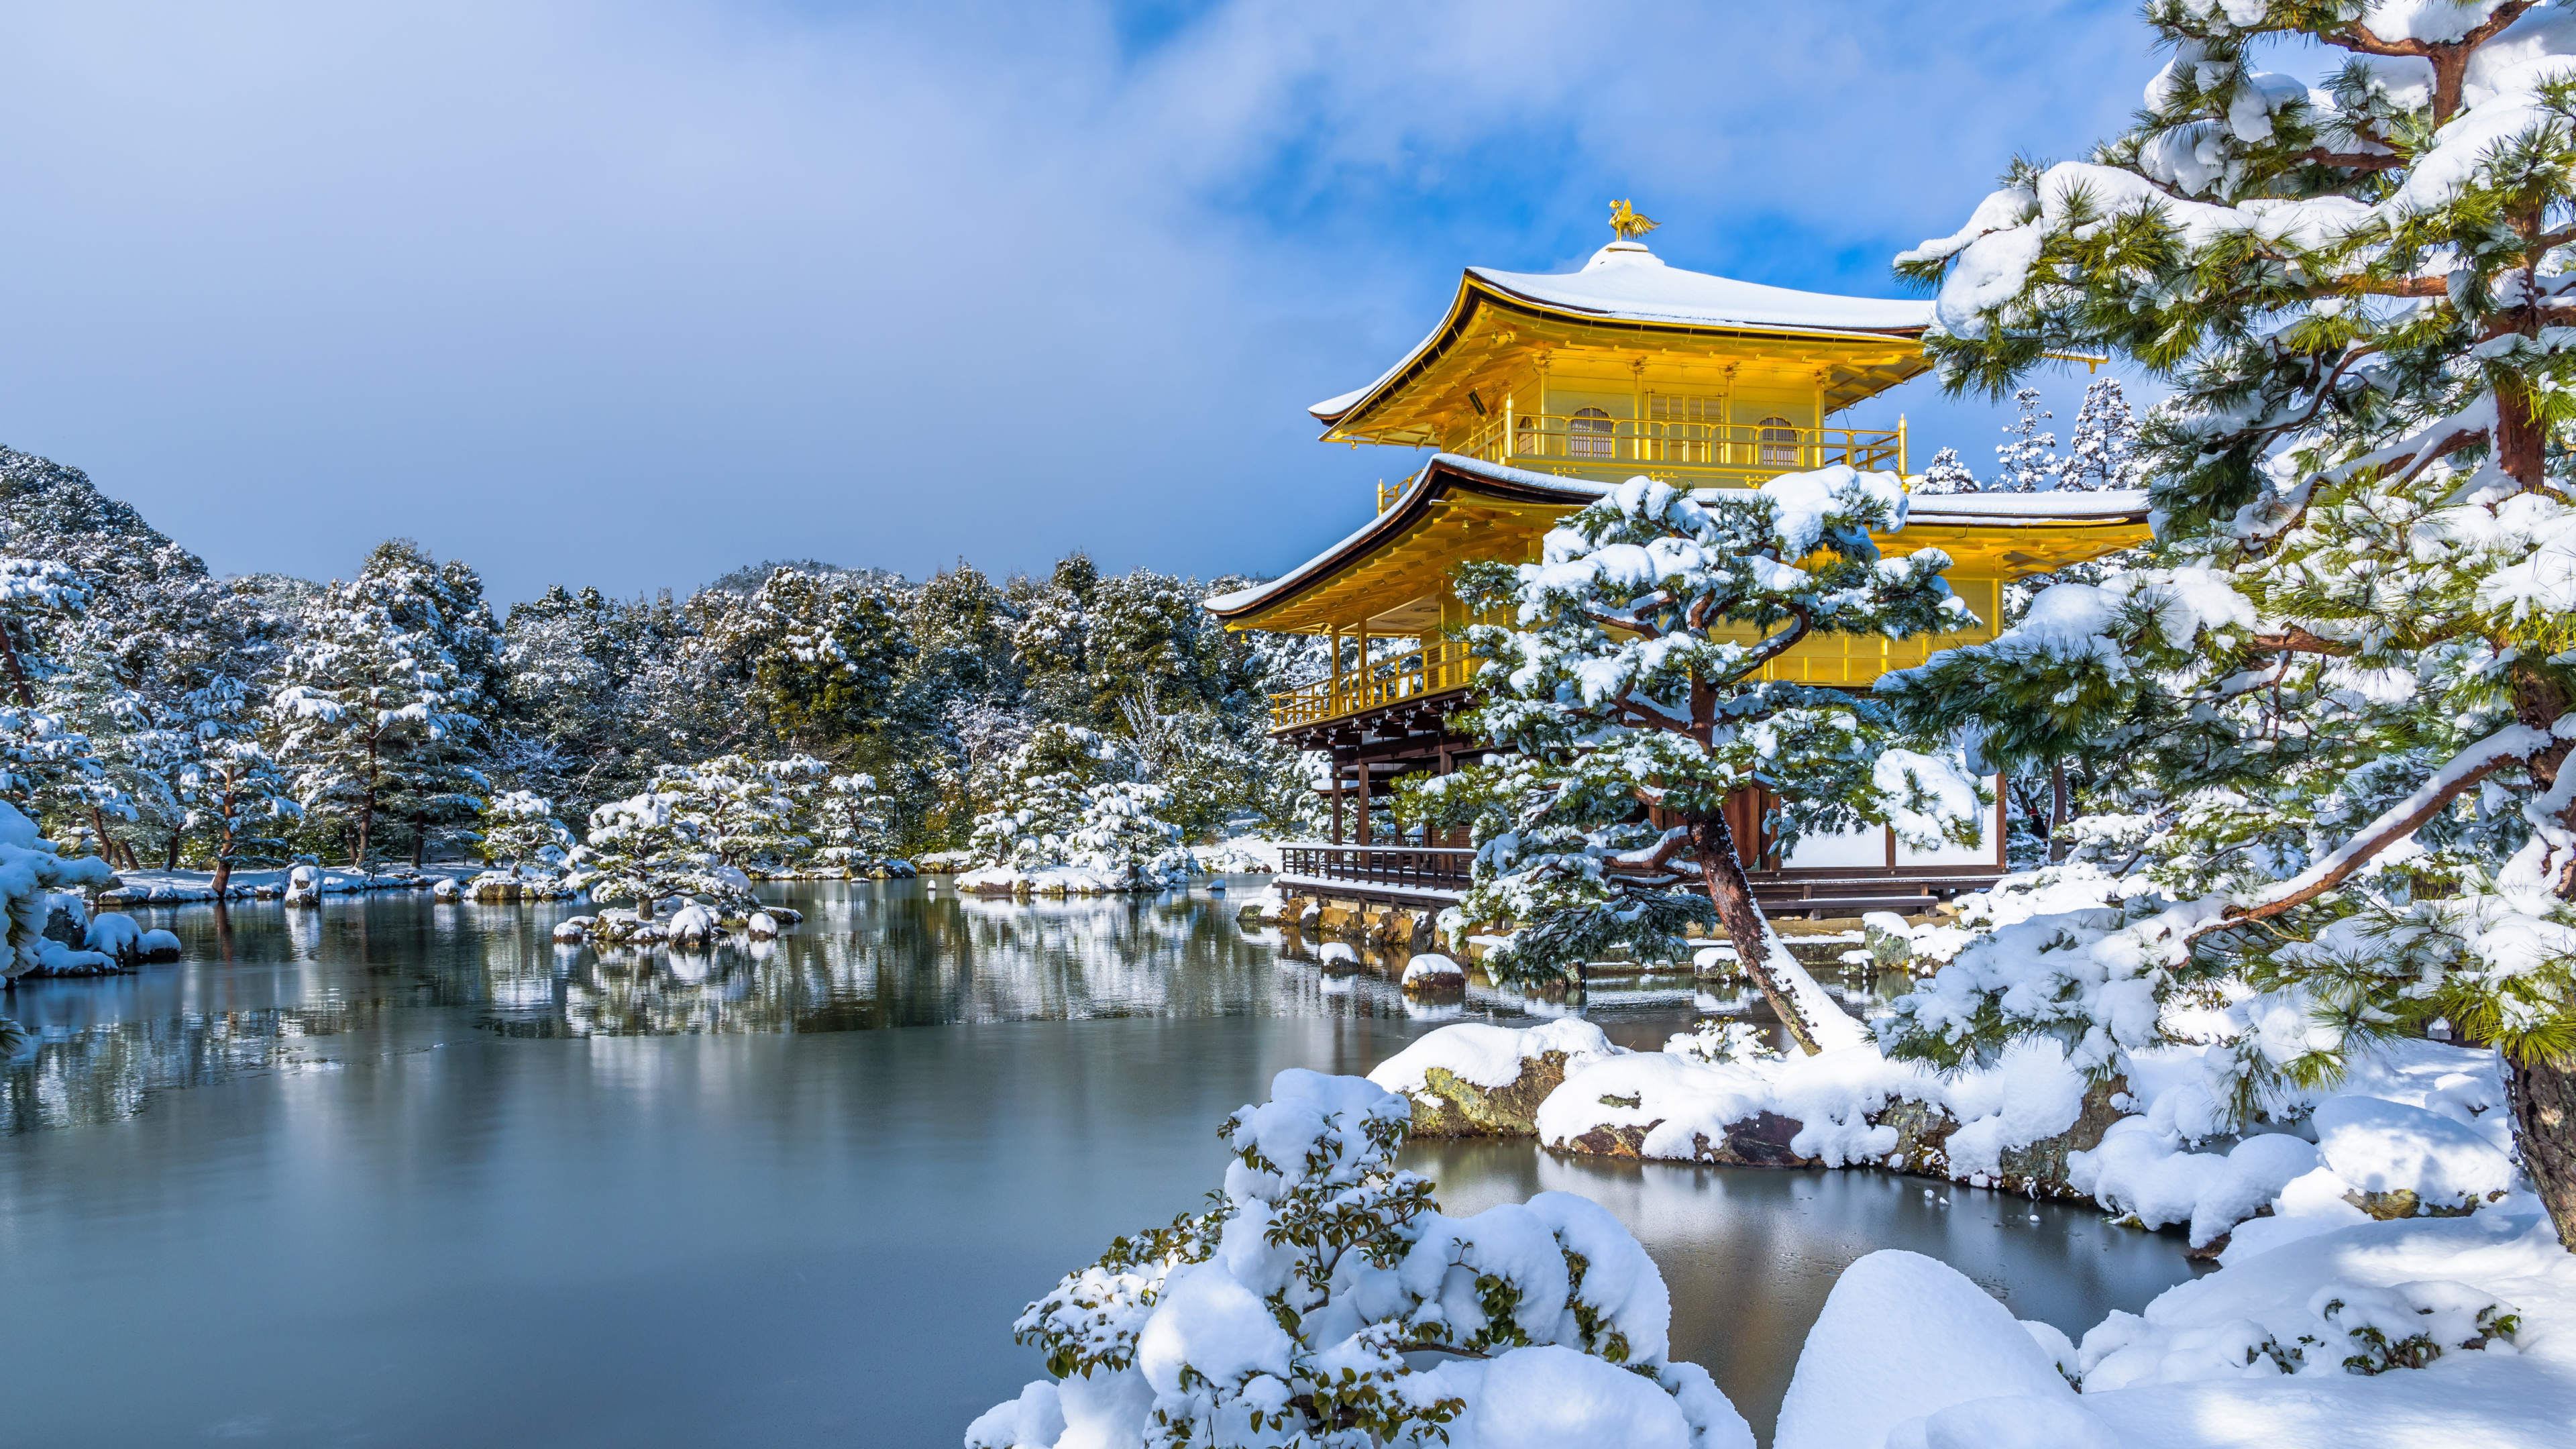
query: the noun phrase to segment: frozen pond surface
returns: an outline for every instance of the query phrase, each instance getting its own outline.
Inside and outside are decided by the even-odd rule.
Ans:
[[[967,1420],[1039,1372],[1008,1328],[1023,1303],[1121,1234],[1195,1206],[1222,1171],[1215,1124],[1286,1066],[1362,1072],[1432,1026],[1380,980],[1328,985],[1204,896],[1019,908],[864,883],[783,888],[808,924],[762,956],[602,958],[547,939],[566,907],[439,906],[420,894],[346,900],[292,918],[274,904],[148,912],[188,942],[187,963],[106,979],[23,983],[2,1008],[31,1031],[0,1094],[0,1296],[18,1327],[8,1444],[957,1445]],[[1636,1229],[1672,1283],[1677,1355],[1705,1363],[1765,1436],[1801,1339],[1843,1263],[1883,1245],[1940,1255],[2029,1316],[2075,1332],[2188,1276],[2175,1239],[2112,1229],[2093,1214],[1949,1187],[1949,1208],[1924,1204],[1919,1181],[1876,1174],[1709,1170],[1547,1158],[1524,1144],[1428,1144],[1409,1150],[1454,1213],[1556,1187],[1597,1198]],[[1688,993],[1602,993],[1590,1013],[1626,1045],[1651,1046],[1688,1019]]]

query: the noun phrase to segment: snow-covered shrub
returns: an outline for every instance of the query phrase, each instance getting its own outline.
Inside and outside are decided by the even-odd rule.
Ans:
[[[1614,1443],[1639,1449],[1750,1449],[1750,1430],[1700,1367],[1668,1359],[1669,1299],[1657,1269],[1623,1227],[1590,1200],[1554,1192],[1457,1220],[1439,1213],[1431,1183],[1392,1164],[1412,1114],[1405,1099],[1364,1080],[1291,1069],[1275,1078],[1270,1102],[1235,1112],[1223,1129],[1235,1157],[1215,1207],[1114,1243],[1098,1264],[1070,1274],[1017,1320],[1018,1341],[1041,1349],[1052,1375],[978,1419],[965,1436],[970,1449],[1024,1449],[1150,1443],[1240,1446],[1436,1446],[1456,1432],[1487,1449]]]
[[[6,956],[0,956],[0,974],[13,978],[70,955],[69,947],[44,935],[54,893],[104,885],[112,873],[106,861],[96,857],[63,859],[55,843],[42,837],[36,824],[14,806],[0,800],[0,908],[6,909]]]
[[[1778,1059],[1781,1053],[1771,1047],[1764,1029],[1748,1022],[1718,1017],[1704,1018],[1692,1031],[1670,1035],[1663,1048],[1664,1052],[1710,1065]]]

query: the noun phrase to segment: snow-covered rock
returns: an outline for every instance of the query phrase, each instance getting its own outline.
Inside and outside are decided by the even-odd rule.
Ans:
[[[1466,984],[1465,970],[1454,959],[1435,953],[1421,953],[1413,956],[1406,966],[1400,982],[1402,990],[1415,996],[1453,998],[1463,995]]]
[[[698,947],[712,944],[721,937],[722,928],[714,912],[704,906],[692,903],[673,913],[665,927],[666,938],[676,945]]]
[[[1318,963],[1327,973],[1356,973],[1362,969],[1362,964],[1356,949],[1347,943],[1333,941],[1320,944],[1315,955]]]
[[[1479,1023],[1458,1023],[1429,1033],[1370,1072],[1368,1080],[1406,1097],[1412,1109],[1412,1132],[1418,1136],[1518,1136],[1537,1132],[1536,1114],[1571,1071],[1618,1054],[1597,1025],[1569,1017],[1531,1028],[1515,1029]]]
[[[318,907],[321,903],[323,873],[319,867],[311,864],[299,864],[288,872],[284,904],[290,907]]]
[[[433,899],[445,903],[453,903],[460,899],[463,891],[455,879],[442,877],[433,882],[431,889]]]
[[[557,923],[550,934],[557,943],[577,944],[583,941],[597,918],[590,916],[574,916]]]
[[[139,943],[142,959],[154,962],[167,962],[179,960],[184,950],[183,944],[176,934],[165,929],[152,929],[142,933]]]
[[[746,923],[747,934],[753,939],[758,940],[775,938],[779,933],[779,923],[767,910],[751,913]]]
[[[140,959],[143,953],[142,928],[131,916],[113,912],[103,912],[91,918],[82,944],[84,949],[127,963]]]

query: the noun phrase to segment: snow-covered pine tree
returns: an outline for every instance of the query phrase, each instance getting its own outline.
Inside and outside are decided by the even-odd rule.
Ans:
[[[1561,975],[1610,945],[1633,945],[1642,960],[1681,956],[1684,928],[1717,919],[1749,974],[1804,1050],[1858,1041],[1864,1033],[1793,960],[1757,906],[1723,806],[1737,792],[1760,785],[1781,801],[1771,830],[1784,850],[1806,834],[1887,822],[1909,841],[1976,840],[1985,804],[1980,785],[1947,758],[1916,752],[1869,697],[1761,678],[1764,666],[1804,639],[1825,633],[1897,638],[1963,627],[1971,617],[1940,576],[1951,561],[1936,549],[1885,559],[1870,535],[1902,528],[1908,503],[1897,476],[1835,467],[1777,478],[1757,489],[1687,493],[1642,477],[1616,486],[1549,532],[1537,564],[1476,563],[1461,569],[1458,593],[1477,616],[1515,621],[1471,627],[1469,644],[1484,659],[1468,730],[1518,753],[1501,762],[1403,786],[1408,813],[1473,824],[1479,850],[1471,892],[1444,920],[1454,933],[1475,922],[1519,922],[1512,944],[1488,959],[1489,969],[1530,980]]]
[[[2118,378],[2100,377],[2089,383],[2071,434],[2067,455],[2058,474],[2057,487],[2085,491],[2137,487],[2138,453],[2141,431]]]
[[[200,687],[182,698],[175,716],[186,723],[187,759],[174,779],[175,793],[186,809],[181,828],[205,836],[213,858],[212,890],[218,903],[224,900],[232,870],[248,850],[284,858],[284,841],[269,832],[301,817],[303,808],[292,797],[290,779],[263,745],[269,722],[264,690],[251,679],[229,670],[210,670]]]
[[[2039,408],[2040,390],[2025,386],[2014,395],[2020,412],[2015,422],[2002,428],[2010,440],[1996,446],[1998,468],[1996,490],[2022,492],[2043,491],[2057,487],[2066,463],[2056,454],[2057,438],[2053,431],[2041,430],[2040,423],[2053,417],[2053,413]]]
[[[76,803],[80,814],[109,798],[104,769],[88,737],[68,727],[59,714],[46,708],[39,691],[62,671],[57,642],[90,601],[90,589],[75,571],[53,560],[0,555],[0,677],[0,753],[0,794],[41,819],[40,802]]]
[[[1980,491],[1980,486],[1972,472],[1960,459],[1955,448],[1944,447],[1937,452],[1924,472],[1912,485],[1913,493],[1927,495],[1945,495]]]
[[[1078,552],[1059,561],[1044,583],[1030,581],[1015,593],[1019,617],[1012,631],[1013,652],[1035,704],[1045,717],[1088,728],[1099,722],[1091,718],[1090,606],[1099,586],[1099,572],[1088,557]]]
[[[814,830],[821,842],[816,858],[855,875],[886,859],[893,851],[889,802],[868,773],[847,773],[830,775],[814,793],[809,803]]]
[[[2274,1080],[2330,1080],[2370,1040],[2440,1020],[2504,1053],[2520,1155],[2567,1244],[2576,1239],[2576,661],[2576,479],[2565,431],[2576,418],[2576,360],[2563,319],[2576,310],[2576,12],[2517,0],[2434,6],[2157,0],[2146,13],[2174,57],[2149,83],[2140,121],[2078,163],[2017,163],[1962,230],[1899,258],[1907,275],[1941,284],[1931,348],[1952,386],[2004,394],[2048,351],[2113,348],[2177,384],[2144,431],[2144,470],[2161,520],[2157,571],[2116,587],[2060,586],[2011,635],[1930,670],[1934,691],[1976,697],[1983,717],[2054,708],[2068,731],[2150,724],[2139,744],[2160,754],[2167,800],[2148,850],[2181,903],[2120,924],[2077,922],[2043,954],[1999,937],[1905,1002],[1889,1036],[1898,1048],[1951,1059],[2025,1032],[2057,1033],[2100,1073],[2161,1036],[2157,1000],[2241,981],[2227,1094],[2250,1110]],[[2315,43],[2347,57],[2325,89],[2258,67],[2263,46]]]
[[[1050,721],[1035,728],[979,792],[997,804],[976,819],[968,848],[982,865],[1034,870],[1069,863],[1073,854],[1073,837],[1082,825],[1088,788],[1110,780],[1119,763],[1109,743],[1092,730]]]
[[[351,864],[367,868],[387,835],[408,834],[416,862],[431,840],[475,818],[485,782],[470,753],[485,695],[471,660],[490,657],[495,641],[475,583],[469,590],[453,565],[443,570],[414,544],[399,539],[380,546],[354,580],[329,585],[304,609],[299,640],[287,657],[277,706],[282,732],[276,755],[294,763],[299,798],[308,813],[338,825]]]
[[[557,818],[554,802],[527,790],[495,793],[485,801],[479,832],[479,848],[485,862],[496,867],[523,867],[550,873],[563,869],[575,844],[571,830]]]

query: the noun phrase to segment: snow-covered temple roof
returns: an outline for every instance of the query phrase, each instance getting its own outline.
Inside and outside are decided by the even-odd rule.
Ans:
[[[1333,612],[1324,594],[1395,595],[1437,584],[1456,557],[1491,556],[1500,531],[1537,537],[1555,518],[1607,494],[1612,483],[1540,473],[1443,452],[1432,457],[1396,505],[1295,569],[1267,583],[1208,597],[1202,605],[1232,627],[1305,629],[1309,612]],[[2143,541],[2150,505],[2140,490],[2066,491],[2039,493],[1986,493],[1914,496],[1906,530],[1892,545],[1897,553],[1923,546],[1939,546],[1963,564],[1983,564],[2014,575],[2040,571]],[[1447,536],[1463,525],[1483,530],[1473,535]]]
[[[1735,330],[1820,336],[1872,337],[1915,336],[1930,324],[1933,301],[1846,297],[1751,283],[1667,265],[1638,240],[1621,238],[1602,248],[1578,271],[1556,274],[1519,273],[1481,267],[1466,268],[1458,297],[1441,323],[1399,362],[1367,386],[1312,404],[1310,414],[1327,424],[1341,422],[1450,339],[1480,294],[1561,317],[1642,327]]]

